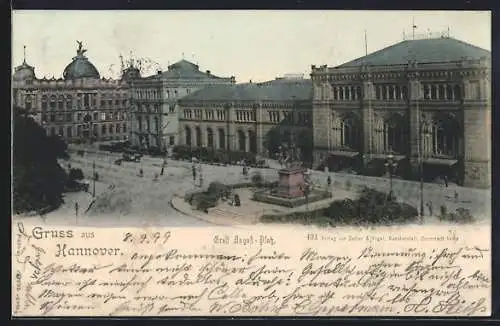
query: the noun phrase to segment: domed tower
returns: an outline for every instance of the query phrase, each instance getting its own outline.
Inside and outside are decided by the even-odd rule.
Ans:
[[[17,82],[36,79],[34,68],[26,63],[26,46],[24,46],[24,57],[22,65],[15,67],[15,71],[13,75],[13,80]]]
[[[87,50],[82,48],[82,42],[77,41],[78,45],[77,56],[72,59],[73,60],[64,70],[63,75],[64,79],[69,80],[83,78],[92,78],[99,79],[100,75],[97,69],[88,59],[84,54]]]
[[[140,70],[132,65],[131,65],[122,71],[122,77],[121,75],[122,80],[129,82],[136,79],[140,79],[141,77],[141,75]]]

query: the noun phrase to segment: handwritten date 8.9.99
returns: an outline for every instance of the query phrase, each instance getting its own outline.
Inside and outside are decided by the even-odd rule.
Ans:
[[[162,245],[167,243],[171,236],[170,230],[165,232],[150,232],[152,233],[144,232],[140,232],[134,233],[128,232],[124,234],[122,241],[127,243],[138,244],[145,244]]]

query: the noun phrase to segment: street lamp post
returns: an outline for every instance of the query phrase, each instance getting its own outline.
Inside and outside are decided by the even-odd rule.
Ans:
[[[93,162],[92,168],[93,166],[93,189],[92,196],[95,197],[95,188],[96,178],[95,163],[95,159]]]
[[[306,214],[309,215],[309,205],[308,207],[309,202],[310,186],[310,185],[309,181],[306,181],[301,187],[301,189],[304,195],[306,202]]]
[[[387,156],[387,158],[386,162],[384,165],[386,168],[388,172],[389,176],[389,184],[390,188],[389,193],[389,199],[392,199],[392,190],[393,186],[392,182],[393,178],[393,174],[395,174],[398,165],[397,163],[394,159],[394,155],[392,153]]]
[[[423,114],[420,119],[419,128],[418,145],[419,163],[420,185],[420,215],[421,223],[423,223],[424,217],[424,180],[423,175],[424,177],[423,164],[423,148],[422,143],[423,143],[422,139],[423,127],[422,121],[424,120]]]

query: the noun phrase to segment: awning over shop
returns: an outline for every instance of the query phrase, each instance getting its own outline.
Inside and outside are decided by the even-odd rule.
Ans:
[[[423,161],[423,163],[427,164],[444,165],[451,166],[457,163],[457,160],[455,159],[436,158],[424,158]]]
[[[360,152],[343,151],[333,151],[329,153],[332,155],[337,156],[350,157],[354,157],[358,155],[359,153]]]

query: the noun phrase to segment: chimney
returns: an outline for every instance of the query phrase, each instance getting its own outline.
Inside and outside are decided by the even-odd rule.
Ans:
[[[250,79],[249,83],[252,84],[252,80]]]
[[[161,69],[160,71],[159,69],[157,72],[158,75],[161,75],[162,73]]]
[[[206,74],[210,75],[211,71],[210,70],[206,70]]]

